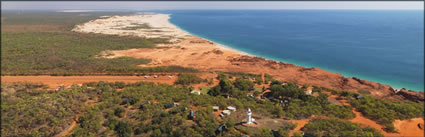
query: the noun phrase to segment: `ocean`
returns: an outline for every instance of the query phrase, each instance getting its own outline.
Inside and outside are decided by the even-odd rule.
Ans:
[[[307,67],[317,67],[332,72],[340,73],[347,77],[356,77],[363,79],[386,84],[396,88],[405,88],[420,91],[424,90],[424,10],[169,10],[156,12],[171,14],[170,22],[190,33],[243,52],[260,57]]]

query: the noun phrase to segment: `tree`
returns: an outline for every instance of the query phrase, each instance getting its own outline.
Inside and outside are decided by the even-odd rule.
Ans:
[[[234,86],[239,89],[243,91],[247,91],[252,89],[254,85],[254,83],[249,80],[240,78],[237,78],[234,83]]]
[[[227,79],[227,76],[223,73],[219,73],[217,77],[218,80]]]
[[[289,137],[289,131],[285,129],[281,128],[279,128],[278,131],[279,136],[282,137]]]
[[[279,97],[284,96],[285,93],[283,93],[284,91],[283,87],[280,85],[275,84],[271,86],[270,89],[272,93],[273,97],[277,98],[281,98]]]
[[[101,125],[98,121],[102,120],[101,119],[100,115],[94,110],[90,109],[88,112],[79,118],[80,127],[87,130],[92,133],[96,133],[101,127]]]
[[[119,137],[130,137],[132,131],[131,126],[127,123],[128,122],[120,121],[116,127],[115,131],[116,131]]]
[[[178,77],[178,79],[173,83],[183,85],[198,84],[202,82],[203,80],[203,79],[195,75],[191,74],[179,74]]]
[[[303,137],[303,135],[301,133],[297,132],[296,131],[293,135],[293,137]]]
[[[274,137],[273,133],[271,129],[260,128],[256,134],[253,136],[258,137]]]
[[[119,107],[118,107],[114,110],[114,114],[119,117],[122,117],[123,112],[125,112],[125,110],[123,108]]]
[[[328,99],[328,95],[326,94],[320,93],[318,97],[316,98],[318,98],[318,102],[322,105],[326,105],[329,104]]]
[[[234,120],[231,118],[229,118],[226,123],[227,127],[229,128],[233,128],[235,125],[235,120]]]
[[[397,131],[393,124],[391,123],[387,123],[389,124],[385,124],[383,129],[388,132],[395,133],[397,133]]]
[[[219,83],[219,85],[221,89],[221,93],[224,94],[230,94],[232,92],[233,88],[233,86],[230,80],[226,79],[221,79]]]
[[[317,86],[313,86],[312,92],[316,92],[321,93],[322,89],[321,88]]]
[[[213,96],[217,96],[221,94],[221,87],[220,86],[216,86],[212,88],[208,91],[208,92],[209,95]]]

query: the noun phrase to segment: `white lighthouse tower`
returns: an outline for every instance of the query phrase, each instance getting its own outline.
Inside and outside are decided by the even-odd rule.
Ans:
[[[247,124],[251,124],[252,123],[252,119],[251,115],[252,117],[252,113],[250,109],[251,108],[248,108],[247,117],[247,121],[246,122]]]

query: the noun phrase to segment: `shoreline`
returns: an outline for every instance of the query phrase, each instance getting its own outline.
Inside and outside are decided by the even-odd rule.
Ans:
[[[259,57],[261,56],[252,55],[254,54],[247,53],[243,51],[238,50],[234,48],[229,47],[231,46],[226,46],[226,45],[209,39],[201,36],[196,35],[189,31],[175,24],[170,21],[171,17],[171,14],[165,14],[168,15],[170,18],[168,20],[169,23],[174,25],[176,28],[181,30],[193,36],[195,36],[211,42],[215,43],[220,49],[233,51],[238,53],[242,55],[245,55],[255,57]],[[272,59],[267,59],[270,60]]]
[[[219,47],[224,50],[230,50],[238,53],[242,55],[247,55],[247,56],[263,58],[266,60],[274,61],[280,63],[287,63],[292,64],[296,66],[308,68],[319,68],[333,73],[337,73],[342,75],[347,78],[357,78],[361,79],[388,85],[396,89],[403,89],[410,90],[418,92],[424,92],[424,89],[410,88],[408,87],[410,86],[402,86],[405,85],[399,82],[390,82],[379,78],[375,78],[368,76],[351,74],[350,72],[342,71],[335,70],[328,67],[315,67],[311,65],[302,65],[306,63],[296,63],[296,61],[281,61],[278,59],[274,59],[270,57],[265,57],[263,56],[245,52],[240,50],[236,48],[232,48],[232,47],[225,44],[220,43],[204,37],[202,36],[196,35],[193,33],[175,24],[170,21],[172,14],[165,14],[169,16],[170,16],[168,22],[172,24],[178,29],[182,30],[191,35],[194,36],[201,38],[214,43]],[[161,13],[156,13],[159,14],[163,14]]]
[[[410,94],[423,98],[422,92],[410,93],[407,89],[402,89],[410,95],[395,95],[399,92],[388,85],[361,79],[354,77],[346,77],[339,73],[332,72],[318,68],[309,68],[271,59],[267,59],[263,57],[244,53],[238,50],[222,44],[195,35],[171,23],[169,14],[145,14],[139,15],[120,16],[114,16],[107,18],[96,19],[76,26],[72,31],[83,33],[97,33],[110,35],[131,36],[135,36],[149,38],[170,38],[170,44],[158,44],[156,48],[146,49],[133,49],[109,51],[113,56],[102,56],[106,58],[113,58],[125,56],[137,58],[145,58],[153,60],[150,63],[137,65],[143,67],[151,67],[173,65],[198,69],[202,71],[226,71],[256,73],[266,73],[274,76],[277,80],[297,83],[301,85],[305,84],[355,92],[360,89],[370,91],[375,96],[397,99],[398,98],[411,98]],[[141,27],[133,30],[121,29],[127,27],[139,27],[132,24],[144,24],[150,27]],[[412,99],[418,102],[417,98]]]

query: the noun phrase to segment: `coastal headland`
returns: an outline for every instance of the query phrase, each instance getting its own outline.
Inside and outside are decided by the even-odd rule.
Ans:
[[[146,13],[140,13],[134,15],[105,17],[87,22],[76,26],[72,31],[84,33],[95,33],[111,35],[128,36],[134,36],[148,38],[170,38],[170,44],[160,44],[153,48],[146,48],[123,50],[105,51],[99,56],[107,58],[115,58],[125,56],[137,58],[148,58],[153,60],[149,63],[138,66],[147,67],[174,65],[196,68],[205,71],[231,71],[255,73],[266,73],[272,75],[275,79],[285,81],[318,86],[350,91],[366,90],[370,91],[372,96],[398,100],[403,99],[424,103],[424,92],[409,91],[405,89],[397,90],[388,85],[360,79],[355,77],[345,77],[338,73],[331,72],[318,68],[308,68],[291,64],[266,59],[246,54],[188,33],[169,22],[170,15],[166,14]]]

